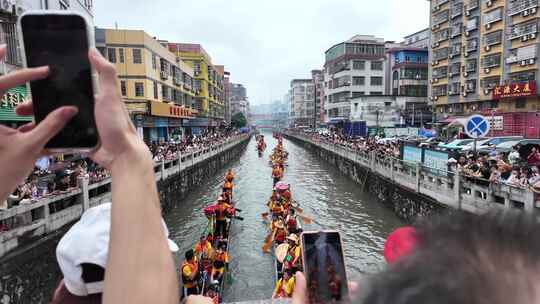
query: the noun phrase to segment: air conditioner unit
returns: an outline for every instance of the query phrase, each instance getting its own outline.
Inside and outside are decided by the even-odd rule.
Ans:
[[[522,16],[525,17],[529,15],[529,11],[527,10],[526,10],[522,12]]]
[[[485,47],[485,51],[490,51],[491,47],[488,45],[486,46]]]
[[[475,111],[477,107],[475,106],[477,105],[474,105],[471,107],[473,111]]]
[[[534,7],[530,9],[530,13],[531,15],[536,13],[537,9],[538,8]]]
[[[527,64],[525,60],[524,60],[520,62],[521,67],[522,66],[526,66]]]
[[[528,39],[527,35],[523,36],[521,38],[522,41],[527,41]]]
[[[491,70],[489,69],[491,68],[485,68],[484,71],[486,74],[489,74]]]
[[[439,79],[437,78],[436,77],[433,81],[435,82],[433,83],[438,83]]]
[[[16,14],[17,16],[21,16],[26,10],[25,8],[19,5],[17,5],[16,8]]]
[[[469,54],[466,50],[464,53],[464,57],[468,57]]]
[[[451,53],[450,52],[449,57],[450,59],[454,57],[455,55]]]
[[[489,93],[489,89],[484,89],[484,95],[488,95]]]
[[[536,37],[536,33],[533,33],[529,35],[530,40],[531,39],[535,39]]]
[[[529,59],[529,64],[534,64],[535,63],[535,59]]]
[[[11,0],[0,0],[0,11],[9,12],[7,13],[12,13],[12,10],[13,4]]]
[[[468,76],[468,72],[466,70],[463,74],[464,77],[467,77]]]
[[[438,100],[438,96],[434,96],[434,100]]]
[[[464,90],[462,94],[464,98],[465,97],[467,96],[467,92],[465,91]]]
[[[485,25],[485,27],[488,31],[491,27],[491,24],[489,23]]]
[[[491,0],[487,0],[489,1],[486,1],[486,5],[487,7],[491,7],[493,4]]]
[[[440,43],[438,42],[436,42],[435,45],[435,47],[439,47]]]
[[[468,10],[466,10],[465,13],[466,16],[470,16],[470,11]]]

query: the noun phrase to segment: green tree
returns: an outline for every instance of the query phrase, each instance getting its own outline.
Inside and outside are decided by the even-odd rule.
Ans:
[[[239,112],[239,113],[234,114],[231,119],[231,122],[232,126],[237,128],[241,128],[246,126],[247,122],[246,118],[243,113]]]

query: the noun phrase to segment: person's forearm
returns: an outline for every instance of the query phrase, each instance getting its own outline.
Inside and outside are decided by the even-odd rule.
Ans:
[[[112,181],[112,199],[111,232],[109,254],[106,272],[107,280],[104,298],[104,303],[174,303],[178,301],[178,287],[173,260],[164,235],[161,220],[161,212],[150,151],[143,147],[121,156],[115,160],[111,169]],[[129,286],[129,289],[123,289],[118,286]]]

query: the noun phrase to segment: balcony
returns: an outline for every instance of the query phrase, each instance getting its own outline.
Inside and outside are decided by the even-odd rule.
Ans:
[[[440,6],[441,6],[446,3],[450,1],[448,0],[433,0],[432,3],[433,3],[432,10],[434,12],[438,11],[439,9],[440,11]]]
[[[438,15],[433,16],[432,23],[432,29],[438,29],[442,23],[447,22],[449,19],[449,12],[450,11],[446,10],[442,12],[437,14]]]
[[[451,38],[453,38],[461,35],[462,34],[462,30],[463,28],[462,23],[458,23],[453,25],[450,27],[450,34]]]
[[[500,7],[496,9],[491,11],[484,14],[483,20],[483,24],[487,30],[491,29],[493,23],[497,22],[502,20],[503,15],[503,11],[502,7]]]
[[[463,3],[459,2],[454,4],[453,4],[451,8],[451,12],[450,13],[451,19],[453,19],[461,15],[463,10]]]
[[[523,47],[510,50],[510,54],[506,59],[506,64],[520,63],[520,65],[525,66],[530,64],[534,64],[535,60],[537,57],[537,45],[533,44],[535,45],[531,45]]]
[[[169,76],[169,73],[167,71],[163,70],[160,72],[160,76],[162,80],[167,80]]]
[[[469,0],[465,8],[466,15],[469,16],[471,11],[477,8],[478,8],[479,4],[479,0]]]
[[[434,51],[433,54],[433,60],[436,61],[437,61],[449,58],[448,57],[449,49],[450,48],[446,47]]]
[[[502,30],[498,31],[497,31],[489,33],[484,35],[484,47],[486,51],[490,51],[491,47],[495,45],[499,44],[502,42],[502,38],[503,34]]]
[[[482,60],[482,68],[484,68],[484,71],[487,75],[491,70],[491,69],[499,67],[501,63],[501,53],[496,53],[498,54],[488,55],[483,57]]]
[[[522,41],[526,41],[530,39],[535,39],[538,28],[537,20],[536,19],[523,23],[517,24],[511,27],[509,38],[510,40],[521,38]]]
[[[509,16],[513,16],[518,14],[522,14],[522,16],[526,16],[533,15],[535,14],[538,6],[538,0],[515,0],[514,2],[510,2],[508,13]]]

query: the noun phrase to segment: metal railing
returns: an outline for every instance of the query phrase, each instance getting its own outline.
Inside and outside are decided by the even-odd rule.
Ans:
[[[89,185],[89,178],[83,178],[79,180],[80,187],[58,195],[46,197],[33,201],[29,204],[19,205],[0,212],[0,223],[9,226],[9,230],[0,232],[0,257],[19,247],[22,238],[34,238],[46,235],[78,219],[86,209],[111,201],[111,184],[112,180],[110,177]],[[154,166],[155,177],[156,181],[164,180],[181,172],[229,149],[248,139],[250,135],[238,135],[230,141],[195,150],[172,159],[156,162]]]
[[[502,183],[489,183],[489,181],[456,173],[451,171],[427,167],[419,163],[408,162],[394,157],[377,155],[373,152],[365,152],[347,147],[337,145],[331,142],[298,134],[288,133],[288,135],[312,144],[360,165],[396,184],[428,197],[439,203],[449,207],[477,214],[481,214],[492,210],[515,209],[522,209],[528,212],[540,212],[540,208],[535,201],[535,193],[525,188],[512,186]]]

